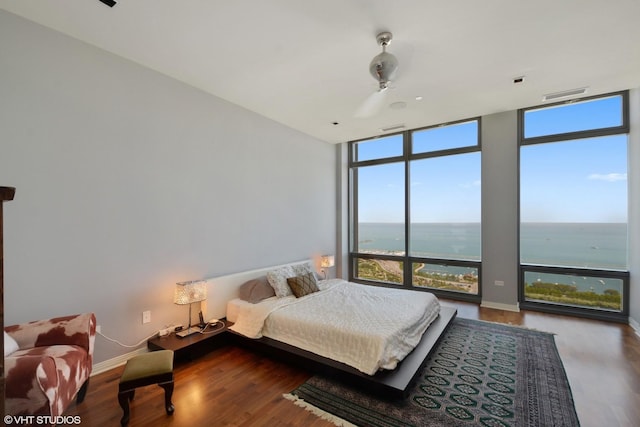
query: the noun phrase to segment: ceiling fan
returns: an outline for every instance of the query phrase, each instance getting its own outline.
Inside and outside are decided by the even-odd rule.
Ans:
[[[394,55],[386,51],[387,46],[389,45],[393,37],[392,32],[380,32],[376,37],[376,42],[382,47],[382,52],[374,57],[369,66],[369,70],[374,79],[378,81],[378,89],[374,92],[363,102],[355,113],[355,117],[362,118],[369,117],[376,114],[380,109],[386,97],[386,93],[389,88],[389,85],[395,78],[398,66],[398,60]]]

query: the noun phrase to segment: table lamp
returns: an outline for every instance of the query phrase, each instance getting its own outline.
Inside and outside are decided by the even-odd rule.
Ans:
[[[200,329],[196,327],[192,328],[191,325],[191,307],[193,303],[206,300],[207,287],[206,286],[206,281],[198,280],[194,281],[189,281],[176,283],[174,298],[174,303],[180,305],[189,304],[189,316],[188,327],[177,333],[178,337],[185,337],[193,333],[200,332]]]
[[[321,270],[324,275],[324,279],[328,278],[327,277],[325,268],[329,268],[333,266],[334,266],[334,256],[332,255],[325,255],[321,257],[320,265],[323,269]]]

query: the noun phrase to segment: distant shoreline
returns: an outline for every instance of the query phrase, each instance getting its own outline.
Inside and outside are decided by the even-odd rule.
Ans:
[[[522,263],[540,265],[550,265],[611,270],[625,270],[627,266],[628,227],[626,223],[615,222],[600,223],[529,222],[520,224],[520,254]],[[359,223],[357,252],[377,255],[404,256],[407,243],[411,247],[409,255],[414,257],[474,261],[482,261],[482,231],[480,223],[415,223],[411,225],[411,241],[406,242],[405,225],[401,223],[387,222],[385,223]]]
[[[427,272],[421,271],[427,264],[418,262],[414,269],[413,282],[413,286],[445,289],[474,294],[478,294],[478,276],[474,274],[456,274],[436,272]],[[402,261],[373,259],[375,260],[361,259],[359,265],[359,277],[399,284],[403,283],[404,272],[402,266]]]

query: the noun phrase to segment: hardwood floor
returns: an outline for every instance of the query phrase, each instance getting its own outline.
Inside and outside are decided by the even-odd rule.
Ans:
[[[311,373],[235,346],[224,346],[194,360],[175,364],[174,416],[166,416],[164,409],[163,389],[155,386],[138,389],[132,405],[130,426],[165,426],[180,427],[209,426],[293,426],[332,427],[331,423],[320,419],[282,397],[310,377]],[[478,307],[474,304],[442,300],[443,304],[457,307],[459,317],[511,324],[553,333],[571,385],[578,415],[583,427],[640,426],[640,339],[628,325],[617,324],[527,311],[516,313]],[[70,407],[65,415],[80,415],[83,427],[117,426],[122,415],[117,399],[118,381],[123,368],[118,368],[92,377],[84,403]]]

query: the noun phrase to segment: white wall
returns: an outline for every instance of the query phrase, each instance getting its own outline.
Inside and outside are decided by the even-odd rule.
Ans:
[[[78,312],[95,312],[104,334],[134,344],[170,322],[187,322],[187,308],[172,304],[174,282],[211,277],[336,252],[336,157],[334,146],[312,138],[126,60],[0,10],[0,185],[17,187],[15,201],[5,205],[5,325]],[[97,338],[95,359],[97,363],[131,351]],[[151,309],[153,322],[142,326],[141,312]]]

